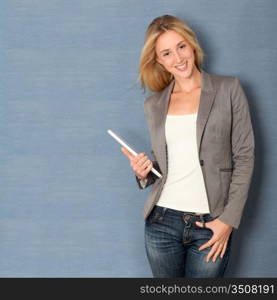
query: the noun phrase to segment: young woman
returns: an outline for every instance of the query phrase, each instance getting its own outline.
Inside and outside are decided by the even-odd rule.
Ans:
[[[143,86],[155,93],[144,101],[144,108],[150,134],[153,162],[144,153],[134,156],[122,147],[122,152],[129,158],[131,166],[135,173],[138,184],[141,189],[152,185],[152,189],[145,204],[144,214],[145,218],[145,238],[146,252],[154,277],[223,277],[229,259],[232,231],[238,228],[247,197],[254,166],[254,137],[247,100],[239,81],[236,77],[209,74],[202,69],[203,52],[192,29],[181,20],[169,15],[164,15],[153,20],[146,31],[145,41],[140,60],[140,79]],[[149,170],[153,167],[157,168],[162,175],[161,179]]]

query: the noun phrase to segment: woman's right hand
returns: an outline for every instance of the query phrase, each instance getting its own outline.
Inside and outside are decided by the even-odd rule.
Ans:
[[[153,163],[152,162],[145,154],[146,153],[140,153],[136,156],[131,153],[124,147],[122,147],[121,150],[129,159],[130,161],[130,165],[138,178],[141,179],[146,179],[147,176],[150,171],[153,167]]]

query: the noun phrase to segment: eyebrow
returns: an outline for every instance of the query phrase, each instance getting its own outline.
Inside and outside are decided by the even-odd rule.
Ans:
[[[163,49],[165,50],[161,50],[160,53],[171,50],[169,49]],[[177,45],[178,46],[182,43],[186,41],[184,40],[180,41]]]

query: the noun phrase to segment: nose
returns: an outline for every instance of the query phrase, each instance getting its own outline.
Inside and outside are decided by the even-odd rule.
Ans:
[[[174,54],[176,64],[178,64],[182,62],[182,58],[180,54],[176,51]]]

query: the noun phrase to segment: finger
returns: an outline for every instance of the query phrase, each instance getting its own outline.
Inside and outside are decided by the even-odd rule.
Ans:
[[[207,228],[211,229],[210,223],[213,221],[209,222],[204,222],[204,225],[202,222],[196,221],[195,224],[200,227],[203,228]]]
[[[136,158],[138,159],[133,161],[137,164],[137,166],[143,169],[147,167],[145,166],[147,166],[150,164],[146,162],[149,160],[150,161],[147,156],[144,153]]]
[[[215,262],[221,251],[223,247],[223,244],[219,244],[218,248],[214,255],[213,256],[212,261]]]
[[[151,161],[148,159],[146,159],[146,160],[141,166],[142,169],[146,169],[151,165]]]
[[[206,222],[204,227],[204,224],[201,222],[197,221],[194,223],[198,226],[202,228],[206,227]]]
[[[225,254],[228,242],[229,241],[225,241],[223,248],[221,252],[220,257],[223,258],[224,254]]]
[[[150,170],[152,166],[152,162],[149,160],[148,160],[140,167],[141,171],[141,172],[145,172],[146,170],[150,168]]]
[[[144,153],[143,153],[139,155],[141,157],[139,158],[138,158],[137,162],[135,162],[136,158],[131,161],[131,166],[137,175],[138,177],[142,178],[146,178],[147,176],[147,175],[153,166],[153,164],[152,163]]]
[[[145,167],[142,167],[143,165],[147,160],[147,156],[143,153],[142,153],[138,155],[132,159],[130,163],[132,168],[137,172],[139,172],[139,173],[143,171]]]
[[[215,237],[213,236],[209,241],[199,247],[198,250],[201,251],[207,248],[212,246],[216,241]]]
[[[128,151],[125,147],[121,147],[121,151],[131,160],[134,156],[133,154]]]
[[[151,160],[150,163],[141,173],[142,177],[146,177],[148,173],[149,173],[153,166]]]
[[[206,260],[206,262],[209,262],[210,258],[215,254],[217,250],[219,245],[218,242],[215,242],[208,254]]]
[[[215,262],[217,258],[220,254],[224,246],[225,242],[226,239],[220,239],[222,240],[217,240],[218,247],[214,255],[213,256],[213,262]]]
[[[147,157],[143,151],[142,153],[140,153],[135,156],[133,156],[133,162],[136,164],[142,160],[144,161]]]

